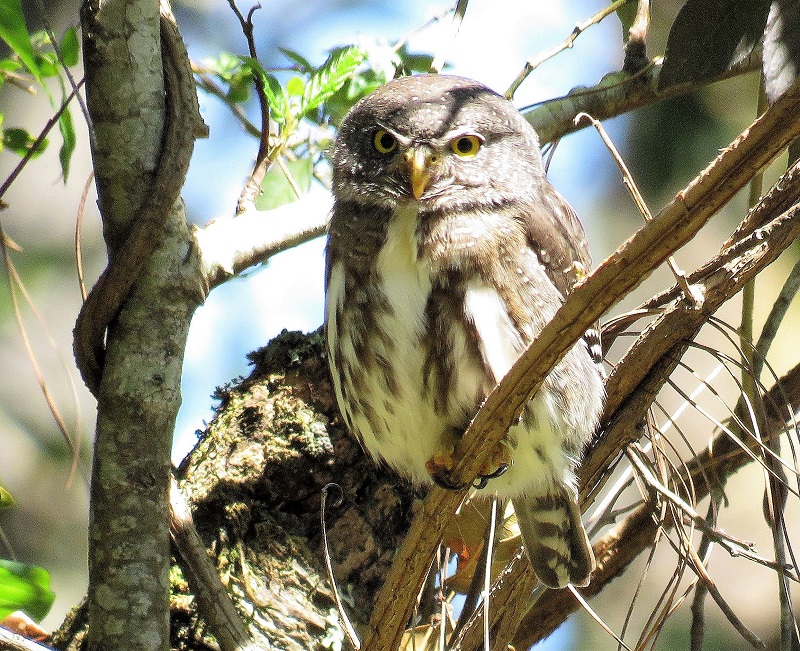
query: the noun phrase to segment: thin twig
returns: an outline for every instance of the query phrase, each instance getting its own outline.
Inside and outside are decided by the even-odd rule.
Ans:
[[[53,127],[57,125],[60,118],[63,113],[68,107],[70,102],[75,96],[75,91],[72,91],[65,99],[52,117],[47,122],[37,137],[28,149],[22,158],[12,171],[0,185],[0,205],[2,205],[2,198],[25,166],[39,150],[41,145]],[[78,89],[82,86],[85,80],[83,78],[78,84]]]
[[[264,86],[264,81],[260,75],[254,73],[253,80],[259,104],[261,116],[261,128],[259,146],[252,172],[247,180],[237,203],[236,214],[241,214],[253,203],[260,190],[262,182],[270,163],[270,146],[269,142],[270,122],[270,108]],[[235,0],[227,0],[239,21],[248,46],[249,56],[256,61],[258,56],[254,35],[254,27],[252,21],[252,17],[255,11],[261,7],[260,2],[253,5],[245,18],[236,5]]]
[[[618,167],[622,175],[623,184],[631,196],[645,222],[652,222],[652,215],[627,165],[608,134],[600,122],[587,113],[583,112],[576,116],[575,121],[577,125],[586,120],[594,126]],[[697,286],[690,286],[683,271],[678,268],[673,256],[669,256],[667,260],[668,265],[677,283],[683,290],[685,299],[697,310],[702,304],[703,298]]]
[[[484,574],[483,609],[484,625],[483,629],[484,639],[484,647],[485,651],[490,651],[491,646],[490,642],[489,627],[489,613],[491,586],[491,561],[494,548],[494,538],[496,533],[498,500],[497,496],[494,496],[492,500],[491,513],[487,546],[486,564]]]
[[[453,12],[453,16],[449,38],[439,47],[435,57],[431,63],[430,72],[438,74],[442,69],[446,62],[446,57],[448,49],[457,37],[468,5],[468,0],[458,0],[455,8]]]
[[[75,225],[75,231],[74,242],[76,262],[76,269],[80,292],[84,302],[87,297],[83,265],[83,261],[81,241],[81,229],[86,203],[94,178],[93,170],[89,175],[84,185],[79,202]]]
[[[574,42],[581,33],[591,26],[597,24],[630,0],[617,0],[584,21],[576,23],[575,27],[568,37],[559,44],[542,53],[534,59],[527,60],[520,72],[509,87],[505,94],[506,99],[512,99],[518,88],[533,71],[541,64],[565,50],[573,47]]]
[[[794,265],[782,287],[778,297],[774,302],[770,312],[765,322],[755,348],[758,355],[754,358],[752,363],[754,376],[759,376],[763,364],[762,360],[766,357],[772,343],[792,301],[800,289],[800,259]]]
[[[330,555],[327,535],[326,506],[327,496],[331,488],[336,488],[340,491],[340,495],[335,502],[337,506],[341,501],[341,488],[338,484],[332,483],[328,483],[323,487],[320,511],[320,524],[323,541],[323,551],[328,578],[333,592],[334,601],[342,624],[349,641],[353,648],[357,650],[361,648],[361,644],[358,636],[348,616],[338,590],[337,584]]]
[[[44,319],[33,301],[15,267],[5,243],[6,239],[1,223],[0,225],[0,253],[3,257],[7,275],[8,286],[15,319],[28,359],[48,408],[72,456],[72,460],[66,485],[71,485],[76,472],[80,456],[79,452],[80,432],[80,412],[77,388],[65,359],[61,354],[61,360],[70,382],[77,418],[75,435],[71,435],[41,370],[26,328],[23,320],[16,289],[21,292],[26,303],[34,314],[52,346],[59,350]]]

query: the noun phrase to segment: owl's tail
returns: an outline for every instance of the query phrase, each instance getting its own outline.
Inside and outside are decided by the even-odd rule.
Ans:
[[[542,583],[551,588],[562,588],[570,583],[579,587],[588,585],[591,573],[595,568],[594,555],[581,519],[581,515],[572,490],[565,485],[550,487],[548,494],[518,496],[512,500],[526,553],[536,574]]]

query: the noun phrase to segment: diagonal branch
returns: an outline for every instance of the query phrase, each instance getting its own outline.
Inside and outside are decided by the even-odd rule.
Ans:
[[[659,78],[662,67],[660,59],[653,60],[649,66],[633,74],[621,71],[609,73],[595,86],[574,88],[567,95],[544,102],[521,112],[538,133],[543,145],[586,126],[574,124],[574,118],[581,113],[587,113],[602,121],[663,100],[685,94],[706,85],[749,72],[761,70],[761,51],[757,50],[727,71],[705,79],[673,85],[663,89],[658,88]]]

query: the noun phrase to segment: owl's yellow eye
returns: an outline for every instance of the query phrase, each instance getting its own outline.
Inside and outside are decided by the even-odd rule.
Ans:
[[[380,129],[376,131],[373,137],[373,145],[378,152],[382,154],[386,154],[391,152],[397,148],[397,141],[394,136],[393,136],[385,130]]]
[[[454,153],[463,158],[471,158],[475,156],[481,147],[481,141],[477,136],[471,135],[463,135],[451,141],[451,147]]]

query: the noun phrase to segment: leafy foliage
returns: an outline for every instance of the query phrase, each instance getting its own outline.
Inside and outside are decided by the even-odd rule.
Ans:
[[[277,135],[271,142],[270,160],[274,163],[265,176],[262,185],[262,194],[256,203],[259,209],[269,209],[294,200],[309,190],[313,177],[325,183],[327,171],[326,159],[332,136],[331,126],[337,126],[348,110],[359,100],[401,72],[408,73],[429,70],[432,55],[409,52],[406,46],[395,49],[385,45],[348,45],[333,49],[321,65],[315,66],[302,54],[284,47],[279,50],[289,60],[289,67],[268,69],[259,61],[251,57],[221,53],[217,58],[204,61],[204,73],[222,84],[223,90],[213,87],[201,74],[200,87],[219,96],[235,110],[251,98],[254,80],[260,79]],[[248,130],[257,135],[258,129],[253,127]]]
[[[0,620],[4,619],[8,614],[18,610],[22,610],[36,620],[40,620],[48,613],[56,595],[50,590],[50,577],[47,571],[39,567],[24,564],[8,560],[0,560]]]
[[[663,68],[659,80],[659,85],[661,89],[680,83],[700,80],[725,71],[748,56],[763,35],[770,4],[769,0],[688,0],[681,9],[669,33]]]
[[[29,35],[22,10],[21,0],[4,0],[0,5],[0,36],[9,46],[37,80],[41,80],[43,75],[37,62],[30,35]]]
[[[67,29],[60,43],[54,43],[45,31],[29,34],[19,0],[8,0],[0,4],[0,37],[9,45],[13,52],[11,57],[0,60],[0,87],[8,78],[17,84],[25,83],[25,76],[20,73],[24,65],[46,94],[53,108],[58,109],[68,99],[68,87],[62,75],[62,65],[69,67],[79,64],[79,43],[75,27]],[[46,148],[49,141],[45,138],[34,145],[37,139],[26,130],[18,127],[2,129],[3,116],[0,112],[0,149],[4,148],[20,156],[39,156]],[[64,182],[68,178],[71,158],[77,142],[70,110],[66,109],[59,114],[58,125],[62,140],[59,156]],[[49,78],[58,78],[61,92],[61,102],[56,102],[45,81]]]

